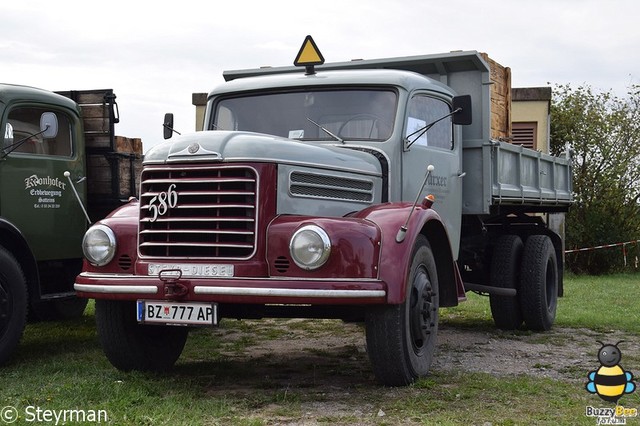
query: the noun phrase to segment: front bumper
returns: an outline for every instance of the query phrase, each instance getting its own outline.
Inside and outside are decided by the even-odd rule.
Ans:
[[[386,304],[387,286],[383,281],[371,279],[348,279],[343,280],[331,279],[312,279],[254,278],[181,279],[173,281],[162,281],[158,277],[121,274],[108,274],[84,272],[76,278],[74,287],[79,297],[102,299],[129,300],[145,299],[191,301],[244,304],[324,304],[328,305],[343,304],[355,305],[362,304]]]

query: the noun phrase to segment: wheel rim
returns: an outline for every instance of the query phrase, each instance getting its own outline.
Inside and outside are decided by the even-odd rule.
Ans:
[[[11,317],[11,305],[9,295],[2,284],[0,282],[0,335],[4,334],[6,330]]]
[[[435,308],[433,288],[426,269],[424,266],[420,266],[415,275],[412,285],[410,300],[410,310],[409,315],[411,335],[411,340],[415,354],[420,354],[427,345],[432,336],[432,332],[435,325],[434,318],[434,312]]]

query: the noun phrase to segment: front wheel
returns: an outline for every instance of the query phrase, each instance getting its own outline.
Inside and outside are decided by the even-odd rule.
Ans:
[[[6,250],[0,247],[0,365],[4,364],[12,354],[19,342],[24,330],[26,323],[28,298],[26,281],[22,270],[19,264],[13,255]]]
[[[389,386],[401,386],[410,384],[420,377],[426,376],[433,360],[436,344],[438,325],[438,310],[439,306],[438,283],[436,264],[429,242],[424,236],[419,235],[415,243],[409,268],[405,302],[398,305],[388,305],[373,309],[366,315],[366,332],[367,350],[376,378],[381,384]]]
[[[170,369],[178,359],[184,347],[188,334],[188,328],[180,326],[143,325],[137,323],[135,316],[135,302],[127,302],[104,300],[96,300],[95,312],[98,334],[105,354],[113,366],[123,371],[129,371],[133,370],[161,372]]]

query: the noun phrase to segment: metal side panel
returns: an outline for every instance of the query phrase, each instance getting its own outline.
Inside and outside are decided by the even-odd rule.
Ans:
[[[463,214],[489,214],[491,205],[563,207],[572,204],[571,171],[570,160],[564,157],[556,157],[528,149],[518,145],[494,141],[466,140],[463,152],[463,169],[466,173],[463,184]]]
[[[555,157],[517,145],[501,142],[493,142],[484,148],[492,151],[492,174],[491,195],[493,204],[556,206],[570,205],[572,201],[570,182],[570,161],[562,157]]]
[[[489,214],[489,210],[491,202],[492,163],[491,158],[491,148],[483,146],[484,140],[465,140],[463,151],[463,170],[466,174],[463,179],[463,188],[462,215],[476,215]]]

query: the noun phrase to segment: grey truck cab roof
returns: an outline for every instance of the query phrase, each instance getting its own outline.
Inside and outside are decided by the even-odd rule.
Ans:
[[[426,89],[448,95],[453,95],[451,89],[442,83],[414,72],[401,70],[388,70],[373,69],[342,71],[344,70],[333,71],[319,70],[316,74],[306,75],[303,70],[297,69],[298,73],[279,73],[271,75],[255,76],[231,80],[217,87],[209,93],[209,97],[231,93],[236,94],[246,92],[262,91],[301,87],[332,86],[330,87],[347,86],[351,87],[360,86],[390,86],[403,88],[409,92],[418,89]]]

